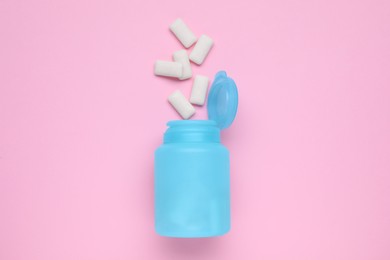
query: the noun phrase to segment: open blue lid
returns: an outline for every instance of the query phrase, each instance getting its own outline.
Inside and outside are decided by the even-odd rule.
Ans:
[[[225,71],[219,71],[216,75],[213,83],[209,92],[207,105],[208,115],[208,119],[215,121],[220,129],[224,129],[230,126],[234,120],[236,115],[238,104],[238,93],[237,88],[235,83],[232,79],[228,77]]]

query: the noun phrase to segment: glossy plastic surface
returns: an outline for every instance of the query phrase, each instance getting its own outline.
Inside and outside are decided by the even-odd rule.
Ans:
[[[218,236],[227,233],[230,228],[230,203],[229,152],[219,141],[219,129],[215,122],[207,120],[193,120],[185,121],[180,120],[167,123],[169,127],[165,134],[164,144],[155,151],[155,228],[157,233],[163,236],[188,238]]]

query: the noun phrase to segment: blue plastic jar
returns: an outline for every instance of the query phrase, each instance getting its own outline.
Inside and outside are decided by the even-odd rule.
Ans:
[[[167,122],[168,128],[164,135],[164,143],[155,151],[155,228],[157,233],[163,236],[192,238],[193,237],[206,237],[223,235],[230,230],[230,172],[229,151],[220,143],[220,130],[229,126],[234,119],[236,113],[238,100],[237,90],[234,81],[226,76],[226,72],[218,72],[210,90],[207,107],[210,120],[179,120]]]

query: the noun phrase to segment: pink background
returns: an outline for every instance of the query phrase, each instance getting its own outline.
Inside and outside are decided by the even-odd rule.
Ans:
[[[290,1],[284,0],[260,1],[153,1],[149,0],[131,1],[31,1],[1,0],[0,5],[0,260],[121,259],[352,259],[390,259],[390,2],[375,0]],[[153,62],[157,59],[170,59],[172,52],[182,48],[168,30],[169,23],[181,16],[197,35],[205,33],[214,38],[216,44],[202,67],[193,66],[194,73],[210,76],[224,68],[239,86],[240,104],[235,124],[223,133],[223,142],[231,150],[232,208],[232,231],[224,237],[192,240],[169,239],[157,236],[153,228],[153,151],[161,143],[166,121],[179,118],[165,100],[172,91],[179,88],[188,96],[192,80],[182,82],[153,76]],[[195,118],[206,119],[205,108],[200,108]]]

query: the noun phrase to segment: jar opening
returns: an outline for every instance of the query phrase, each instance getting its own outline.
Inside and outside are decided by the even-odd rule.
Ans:
[[[164,135],[164,143],[182,143],[205,142],[220,142],[220,130],[218,127],[216,122],[212,120],[174,120],[167,123],[168,128]]]

